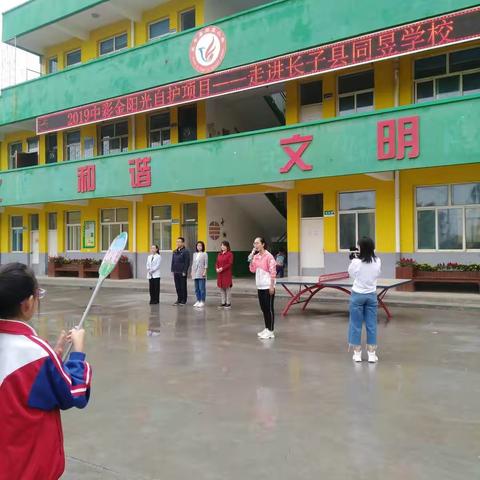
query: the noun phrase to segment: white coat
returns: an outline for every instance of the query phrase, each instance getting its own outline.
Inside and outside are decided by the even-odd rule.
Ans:
[[[160,274],[161,256],[157,253],[154,254],[150,254],[148,257],[146,266],[147,270],[147,279],[156,278],[160,278]]]

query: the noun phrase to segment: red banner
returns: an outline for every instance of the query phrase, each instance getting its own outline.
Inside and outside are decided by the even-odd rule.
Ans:
[[[470,9],[339,42],[252,64],[130,94],[43,116],[37,118],[36,127],[38,134],[52,132],[159,109],[219,96],[268,85],[368,63],[443,46],[462,42],[480,37],[480,6]]]

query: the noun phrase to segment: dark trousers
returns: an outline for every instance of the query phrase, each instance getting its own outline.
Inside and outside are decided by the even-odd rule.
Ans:
[[[151,304],[158,304],[159,302],[160,290],[160,278],[150,278],[149,281],[150,303]]]
[[[270,295],[269,289],[262,290],[258,290],[258,295],[260,306],[264,316],[265,326],[268,330],[273,331],[274,329],[274,322],[275,318],[274,309],[274,300],[275,294]]]
[[[174,278],[175,286],[177,294],[177,302],[180,303],[185,304],[187,301],[187,277],[181,273],[174,273]]]

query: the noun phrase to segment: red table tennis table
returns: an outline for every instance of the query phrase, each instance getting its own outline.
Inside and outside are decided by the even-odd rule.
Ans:
[[[334,289],[345,293],[351,296],[351,288],[354,280],[350,278],[348,272],[338,272],[340,273],[326,274],[318,277],[308,276],[293,276],[277,279],[277,283],[283,286],[291,298],[283,310],[282,315],[287,315],[290,308],[296,304],[303,304],[302,310],[305,310],[312,299],[316,294],[326,288]],[[409,283],[412,279],[383,279],[381,278],[377,280],[377,296],[378,302],[385,312],[387,316],[387,323],[392,317],[392,316],[384,301],[384,297],[390,289]],[[297,294],[292,291],[294,286],[299,286]]]

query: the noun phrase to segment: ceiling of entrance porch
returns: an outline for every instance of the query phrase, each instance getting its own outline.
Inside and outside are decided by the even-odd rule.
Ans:
[[[146,11],[168,1],[169,0],[135,0],[134,2],[126,0],[110,0],[45,26],[41,28],[25,34],[16,39],[16,46],[29,51],[40,55],[44,54],[46,49],[75,38],[85,41],[89,38],[89,33],[94,30],[125,19],[132,20],[136,22],[140,21],[142,16],[142,12]],[[8,43],[15,46],[15,39],[11,39]]]
[[[33,133],[33,136],[36,129],[35,121],[34,119],[28,120],[11,124],[4,125],[0,126],[0,141],[4,140],[5,136],[11,133],[28,131]]]

